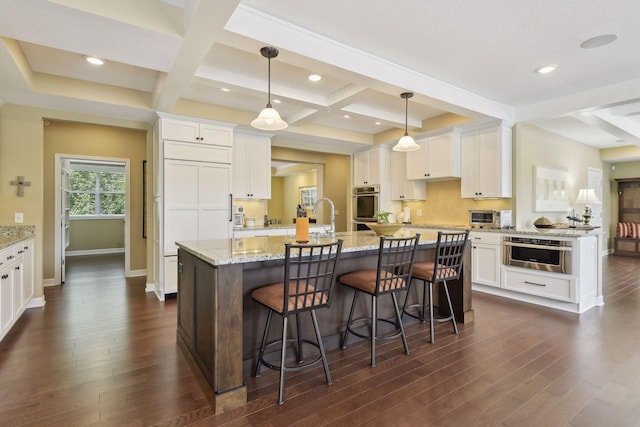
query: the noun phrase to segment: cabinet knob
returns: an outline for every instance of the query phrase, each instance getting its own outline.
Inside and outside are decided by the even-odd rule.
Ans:
[[[8,274],[5,274],[1,276],[2,281],[3,280],[8,278],[9,277]]]
[[[20,266],[16,266],[15,269],[16,270],[20,270]]]

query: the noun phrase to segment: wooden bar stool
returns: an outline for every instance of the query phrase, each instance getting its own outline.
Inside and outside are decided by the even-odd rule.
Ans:
[[[423,323],[430,322],[430,342],[435,343],[434,322],[452,321],[455,334],[459,334],[446,280],[456,280],[460,277],[464,252],[468,238],[469,230],[462,232],[438,232],[435,259],[431,262],[416,262],[414,265],[412,279],[423,281],[422,303],[407,305],[411,288],[407,292],[404,303],[402,313],[415,318]],[[449,311],[447,315],[434,318],[433,287],[437,283],[442,283],[446,296]],[[413,308],[418,308],[417,312],[408,310]],[[427,282],[429,286],[427,295]],[[428,294],[428,304],[426,300]]]
[[[340,256],[343,240],[326,244],[308,245],[304,244],[298,245],[285,243],[284,282],[260,287],[251,293],[252,298],[269,309],[267,319],[255,370],[255,376],[259,378],[261,365],[280,371],[278,404],[284,403],[284,375],[286,371],[295,371],[312,366],[322,361],[328,385],[332,383],[315,311],[319,308],[329,307],[335,282],[335,272]],[[304,312],[310,313],[316,337],[316,342],[302,338],[299,315]],[[283,318],[281,339],[266,343],[273,313],[279,314]],[[293,366],[286,366],[286,351],[288,342],[297,342],[297,364]],[[268,362],[265,358],[265,349],[275,345],[281,345],[279,364]],[[320,356],[304,364],[303,344],[310,344],[319,350]],[[289,315],[296,315],[297,338],[293,339],[286,338]]]
[[[416,234],[414,237],[400,238],[393,238],[381,237],[378,255],[377,268],[360,270],[342,275],[339,279],[340,283],[355,290],[349,316],[343,337],[342,344],[343,349],[347,347],[348,338],[350,333],[371,341],[371,366],[375,368],[376,362],[375,348],[377,339],[383,339],[401,337],[406,354],[410,354],[402,322],[396,294],[406,289],[409,284],[420,234]],[[395,320],[378,318],[377,297],[386,294],[390,294],[392,298],[395,312]],[[365,317],[353,319],[357,298],[361,292],[372,296],[371,307],[371,318]],[[384,335],[378,334],[378,325],[380,321],[392,324],[396,327],[395,331]],[[370,322],[370,330],[368,335],[362,334],[354,330],[354,323]]]

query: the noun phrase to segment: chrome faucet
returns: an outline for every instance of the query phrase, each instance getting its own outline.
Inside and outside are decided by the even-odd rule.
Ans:
[[[317,208],[320,202],[323,200],[327,201],[330,205],[331,210],[331,214],[330,219],[331,223],[330,228],[325,231],[333,237],[335,236],[335,209],[333,201],[328,198],[321,198],[316,201],[316,202],[312,211],[313,214],[316,214]]]

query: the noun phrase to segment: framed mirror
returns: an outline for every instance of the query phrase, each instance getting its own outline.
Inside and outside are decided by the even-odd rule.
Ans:
[[[299,188],[299,204],[305,209],[309,210],[313,208],[317,200],[317,186],[304,186]]]

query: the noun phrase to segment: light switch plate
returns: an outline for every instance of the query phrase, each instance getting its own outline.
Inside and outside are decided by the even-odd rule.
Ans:
[[[416,211],[416,215],[419,217],[421,217],[423,213],[422,209],[417,209]]]
[[[14,214],[14,222],[17,223],[23,223],[24,219],[23,218],[23,213],[21,212],[17,212],[15,213]]]

